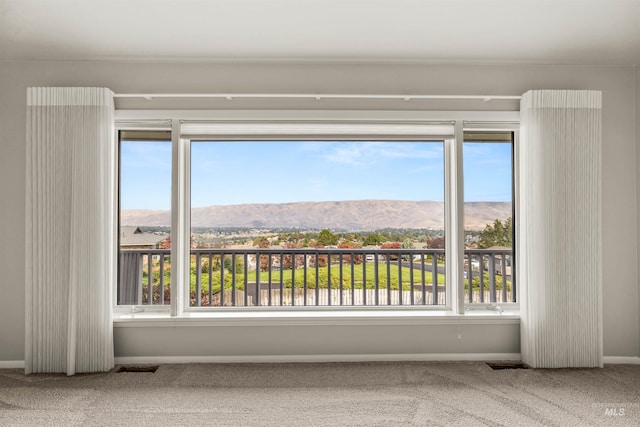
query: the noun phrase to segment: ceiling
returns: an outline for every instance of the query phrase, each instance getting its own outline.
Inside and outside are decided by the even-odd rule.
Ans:
[[[445,1],[415,0],[128,0],[0,0],[0,60],[146,60],[346,62],[448,62],[640,65],[640,0],[601,0],[597,1],[549,0],[449,0]]]

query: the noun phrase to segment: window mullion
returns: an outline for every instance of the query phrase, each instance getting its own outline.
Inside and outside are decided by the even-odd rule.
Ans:
[[[519,157],[519,128],[513,131],[512,150],[512,163],[513,167],[512,172],[512,205],[513,241],[511,266],[512,288],[512,292],[515,292],[516,299],[515,303],[519,303],[520,297],[517,292],[518,290],[516,281],[517,279],[517,249],[520,248],[520,234],[518,231],[520,216],[519,209],[520,195],[519,184],[520,180]]]
[[[188,289],[189,279],[189,267],[188,263],[189,253],[188,215],[186,215],[186,204],[188,200],[188,175],[186,171],[188,167],[187,144],[180,137],[180,121],[173,119],[172,124],[172,195],[171,236],[171,267],[172,271],[171,296],[171,316],[180,316],[184,310],[185,285]]]
[[[454,138],[445,141],[445,181],[446,185],[445,202],[446,269],[447,285],[447,290],[451,300],[451,309],[457,314],[464,314],[464,278],[463,274],[464,256],[464,202],[463,179],[463,158],[462,154],[463,132],[463,124],[460,120],[455,123],[455,131]]]

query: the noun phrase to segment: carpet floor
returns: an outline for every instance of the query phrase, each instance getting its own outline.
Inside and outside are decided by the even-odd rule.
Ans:
[[[401,362],[396,363],[258,364],[204,364],[160,365],[156,372],[118,372],[78,375],[36,374],[25,376],[22,370],[0,370],[0,425],[129,426],[194,426],[203,425],[226,426],[397,426],[408,425],[431,426],[527,426],[531,425],[564,426],[640,425],[640,365],[610,365],[602,369],[516,369],[494,370],[480,362],[456,363]]]

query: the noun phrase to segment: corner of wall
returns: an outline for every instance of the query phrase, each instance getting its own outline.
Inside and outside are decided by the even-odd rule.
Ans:
[[[640,224],[640,213],[638,209],[640,206],[640,65],[636,65],[634,68],[634,95],[635,99],[634,108],[635,127],[636,137],[636,181],[637,201],[636,212],[639,226]],[[640,357],[640,277],[638,280],[638,319],[639,331],[637,355]],[[638,259],[637,265],[640,265],[640,228],[639,228],[636,248]]]

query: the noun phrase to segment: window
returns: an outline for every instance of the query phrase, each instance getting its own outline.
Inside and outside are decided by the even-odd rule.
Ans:
[[[118,305],[171,307],[181,311],[313,308],[391,308],[450,309],[459,304],[458,289],[464,287],[464,304],[510,303],[516,301],[513,243],[513,155],[514,131],[465,130],[461,150],[455,142],[453,123],[403,122],[180,122],[174,120],[173,133],[168,131],[121,131],[119,140],[120,160],[120,240]],[[456,204],[464,187],[464,225],[457,230]]]
[[[196,140],[191,143],[191,261],[190,306],[357,306],[442,305],[446,304],[444,240],[444,141],[438,141],[304,140],[206,141]]]
[[[171,270],[171,259],[169,251],[171,244],[171,134],[167,131],[119,131],[119,223],[118,242],[119,243],[117,305],[170,305]]]
[[[514,206],[513,202],[514,176],[513,160],[514,132],[466,131],[464,135],[463,153],[464,159],[464,242],[465,252],[464,263],[465,303],[505,303],[516,302],[514,250]]]

